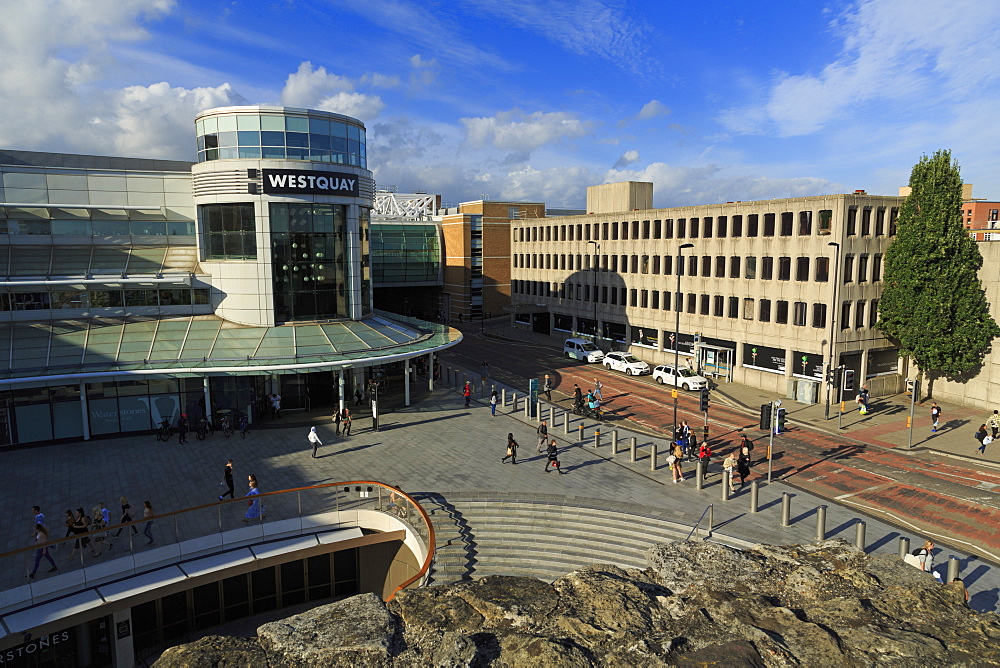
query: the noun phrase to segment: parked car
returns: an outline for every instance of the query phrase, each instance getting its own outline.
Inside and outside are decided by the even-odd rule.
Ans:
[[[687,367],[681,367],[679,375],[675,370],[674,365],[659,365],[654,368],[652,374],[657,383],[676,386],[686,390],[698,390],[709,387],[708,380],[704,377],[697,374]]]
[[[592,342],[585,339],[571,338],[564,342],[563,354],[568,357],[576,359],[587,363],[600,362],[604,357],[604,353]]]
[[[605,354],[603,364],[610,370],[622,371],[627,375],[638,375],[647,374],[651,371],[648,364],[631,354],[623,352],[611,352]]]

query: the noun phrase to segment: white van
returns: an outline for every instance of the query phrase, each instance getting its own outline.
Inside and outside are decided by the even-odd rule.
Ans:
[[[571,338],[564,342],[563,354],[568,357],[573,358],[588,363],[594,363],[601,362],[604,357],[604,353],[592,342],[588,340],[576,338]]]

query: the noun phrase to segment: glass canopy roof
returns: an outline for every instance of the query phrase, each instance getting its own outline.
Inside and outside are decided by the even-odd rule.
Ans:
[[[166,373],[177,376],[220,374],[300,373],[313,369],[375,364],[448,348],[461,340],[461,333],[447,326],[400,316],[379,313],[367,319],[288,324],[276,327],[245,327],[213,315],[158,318],[131,317],[122,319],[100,318],[22,323],[0,323],[0,380],[23,382],[69,376]]]

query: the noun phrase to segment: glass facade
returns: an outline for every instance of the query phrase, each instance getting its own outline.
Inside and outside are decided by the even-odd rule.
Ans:
[[[303,203],[270,203],[270,214],[275,312],[277,322],[324,319],[348,316],[347,288],[348,266],[346,239],[346,205]]]
[[[254,207],[252,203],[234,203],[202,205],[198,207],[202,228],[204,232],[206,259],[237,260],[257,259],[256,230],[254,214]]]
[[[20,292],[0,293],[0,311],[17,311],[55,309],[118,308],[126,306],[181,306],[206,305],[210,303],[210,290],[206,288],[180,288],[136,289],[68,290],[49,292]]]
[[[437,226],[432,224],[399,223],[375,223],[371,225],[372,279],[377,284],[428,282],[436,282],[440,279],[441,257],[440,241]]]
[[[181,220],[131,220],[124,218],[113,220],[92,219],[88,217],[56,219],[51,219],[22,216],[23,217],[0,218],[0,235],[19,236],[76,236],[99,237],[155,237],[194,236],[194,222]]]
[[[363,127],[341,120],[337,117],[294,116],[277,114],[244,114],[213,115],[196,121],[198,162],[222,159],[265,159],[298,160],[350,165],[367,168],[365,131]]]

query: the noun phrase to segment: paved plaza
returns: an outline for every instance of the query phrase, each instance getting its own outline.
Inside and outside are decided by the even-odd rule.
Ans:
[[[718,464],[714,464],[704,490],[696,491],[692,466],[687,466],[688,481],[674,484],[662,453],[657,470],[651,472],[647,446],[655,439],[637,433],[639,456],[632,464],[626,447],[630,433],[620,429],[621,451],[613,457],[606,433],[600,449],[593,448],[593,423],[588,423],[584,443],[578,443],[577,418],[570,425],[570,435],[564,435],[561,421],[549,432],[559,440],[566,475],[544,472],[544,457],[535,452],[535,423],[503,406],[493,418],[487,405],[476,400],[468,410],[454,388],[439,386],[430,395],[409,408],[382,416],[379,432],[372,431],[370,418],[357,419],[351,438],[336,437],[329,418],[287,413],[288,427],[276,422],[244,439],[216,434],[203,441],[159,443],[152,434],[14,450],[2,454],[9,481],[0,492],[0,509],[12,522],[3,539],[6,551],[27,545],[31,537],[31,505],[40,504],[53,527],[59,527],[64,509],[105,502],[116,511],[118,497],[125,494],[135,508],[148,498],[161,513],[213,502],[221,492],[222,468],[227,458],[234,458],[238,494],[246,491],[246,473],[255,473],[263,492],[331,482],[370,479],[397,485],[412,493],[502,492],[524,494],[560,494],[641,505],[663,512],[663,518],[694,525],[709,503],[714,504],[715,531],[756,542],[797,543],[816,539],[816,507],[828,505],[827,534],[853,542],[857,520],[866,520],[868,551],[895,554],[900,535],[919,543],[922,537],[810,495],[778,481],[760,486],[760,513],[749,513],[749,485],[731,500],[722,502]],[[995,610],[1000,589],[1000,571],[988,562],[942,545],[935,562],[942,567],[950,556],[956,556],[977,610]],[[522,446],[517,466],[501,464],[508,432],[512,432]],[[310,424],[317,425],[325,444],[316,460],[306,439]],[[780,527],[782,492],[792,493],[791,527]],[[753,468],[756,480],[766,473],[765,464]]]

